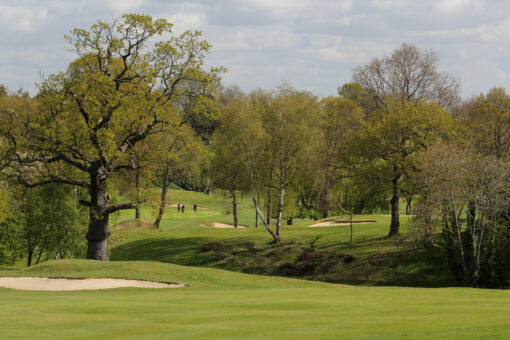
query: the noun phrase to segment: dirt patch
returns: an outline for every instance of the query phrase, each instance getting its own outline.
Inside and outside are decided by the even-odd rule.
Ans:
[[[100,278],[102,279],[79,279],[57,278],[25,277],[0,277],[0,287],[22,290],[45,291],[61,291],[84,290],[95,290],[130,287],[141,288],[179,288],[186,286],[182,284],[167,283],[148,281],[136,280]]]
[[[116,225],[115,228],[117,230],[123,229],[142,228],[149,228],[147,229],[153,228],[153,224],[150,222],[144,219],[139,219],[135,220],[132,220],[124,221]]]
[[[345,226],[350,225],[350,222],[348,221],[323,221],[325,222],[321,222],[310,225],[307,227],[319,227],[338,226]],[[376,223],[376,221],[354,221],[351,223],[356,224],[365,224]]]
[[[209,226],[222,229],[226,229],[235,228],[235,226],[233,225],[216,222],[215,222],[211,224],[200,224],[203,226]],[[237,228],[240,229],[244,229],[249,227],[247,226],[239,225]]]

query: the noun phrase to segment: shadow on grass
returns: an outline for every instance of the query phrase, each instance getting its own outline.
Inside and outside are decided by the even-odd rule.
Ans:
[[[445,263],[442,249],[438,247],[431,251],[412,248],[400,248],[389,245],[382,239],[365,240],[355,248],[350,248],[344,245],[321,248],[314,247],[319,238],[302,242],[291,241],[274,244],[248,239],[211,240],[207,238],[192,237],[190,238],[154,238],[139,240],[124,244],[112,249],[111,254],[112,261],[119,260],[134,261],[143,260],[172,263],[183,265],[219,268],[234,271],[263,275],[274,275],[337,283],[372,285],[380,285],[434,287],[454,286],[455,282]],[[358,247],[371,248],[368,252],[360,251]]]

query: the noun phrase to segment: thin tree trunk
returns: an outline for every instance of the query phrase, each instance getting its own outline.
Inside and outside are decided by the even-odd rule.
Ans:
[[[455,200],[450,194],[450,202],[452,209],[452,214],[454,219],[456,236],[457,236],[457,241],[459,245],[459,248],[461,260],[461,266],[463,273],[463,280],[464,282],[468,282],[467,273],[467,267],[465,259],[465,255],[461,232],[460,227],[459,220],[455,206]],[[459,216],[460,214],[462,212],[459,212]]]
[[[238,221],[237,202],[236,190],[232,189],[230,190],[232,197],[232,203],[234,223],[234,227],[237,228],[238,228]]]
[[[410,215],[411,213],[412,196],[409,196],[406,200],[406,215]]]
[[[353,227],[352,216],[352,212],[351,210],[349,215],[350,219],[350,243],[352,246],[353,238]]]
[[[467,226],[470,230],[474,231],[475,227],[476,213],[476,203],[473,201],[471,199],[468,203],[468,209],[466,219]]]
[[[258,228],[259,222],[258,218],[259,218],[257,211],[255,209],[255,228]],[[257,192],[257,201],[259,201],[259,195]]]
[[[399,226],[400,228],[399,215],[399,211],[400,191],[400,187],[398,182],[398,178],[392,181],[393,189],[393,193],[392,197],[390,201],[391,207],[391,218],[390,231],[388,236],[400,235]]]
[[[135,184],[136,200],[137,206],[135,209],[135,219],[140,219],[140,204],[139,193],[139,189],[140,183],[139,185],[140,175],[140,169],[138,164],[135,171]]]
[[[270,224],[271,226],[272,205],[272,197],[271,188],[268,188],[267,191],[267,211],[266,220],[269,226]]]
[[[163,214],[166,203],[166,197],[168,185],[168,179],[169,169],[166,165],[164,170],[163,177],[163,181],[160,205],[157,217],[154,223],[155,228],[160,228],[160,223],[162,219]]]
[[[276,234],[280,239],[280,234],[282,222],[283,211],[284,199],[285,190],[282,186],[280,189],[278,206],[278,210],[276,228]]]
[[[32,259],[34,251],[31,247],[29,247],[28,254],[27,263],[27,267],[30,267],[32,263]]]
[[[43,251],[43,249],[40,249],[39,253],[37,257],[36,264],[39,264]]]
[[[270,227],[259,208],[258,203],[253,193],[251,193],[250,196],[251,196],[256,209],[256,211],[263,223],[266,229],[270,234],[273,238],[274,243],[278,243],[280,242],[280,238],[278,234],[277,236]]]
[[[322,215],[323,213],[323,218],[327,218],[329,215],[329,191],[330,183],[329,174],[327,171],[323,190],[323,191],[321,199],[321,204],[320,208]]]

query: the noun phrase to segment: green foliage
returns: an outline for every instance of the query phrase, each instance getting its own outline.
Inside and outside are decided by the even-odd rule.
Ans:
[[[136,198],[134,203],[109,205],[108,182],[114,174],[127,169],[142,169],[132,163],[143,161],[140,155],[155,148],[151,136],[178,131],[186,122],[182,101],[193,100],[193,111],[215,115],[215,111],[201,107],[213,107],[216,101],[215,92],[219,84],[219,73],[224,72],[223,68],[204,69],[204,61],[211,45],[202,39],[200,31],[186,31],[179,35],[172,35],[172,24],[163,19],[154,19],[147,15],[126,14],[111,23],[99,22],[88,29],[74,29],[67,38],[72,48],[79,58],[71,63],[66,71],[46,77],[38,86],[37,103],[30,106],[12,105],[14,109],[1,111],[1,134],[7,144],[6,161],[10,167],[9,173],[28,188],[50,183],[72,184],[87,189],[90,197],[82,202],[91,209],[88,237],[89,242],[101,242],[101,246],[86,256],[106,259],[107,220],[110,213],[122,209],[133,209],[143,198],[139,187],[134,193],[126,191],[126,196]]]
[[[5,182],[0,182],[0,264],[7,264],[12,265],[23,256],[23,247],[21,234],[22,226],[22,219],[16,206],[16,203],[13,196]]]
[[[492,88],[486,95],[482,94],[475,98],[471,105],[465,122],[469,129],[468,136],[481,152],[494,155],[499,158],[508,157],[510,150],[510,97],[503,88]]]
[[[26,252],[38,256],[37,263],[43,254],[46,258],[65,257],[83,257],[85,252],[85,243],[83,238],[87,225],[87,213],[78,205],[78,200],[81,195],[78,190],[67,186],[61,186],[56,183],[27,190],[20,200],[20,212],[23,223],[21,230]]]

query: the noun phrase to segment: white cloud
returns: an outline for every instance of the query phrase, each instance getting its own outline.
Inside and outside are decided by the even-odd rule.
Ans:
[[[177,33],[180,33],[186,30],[191,29],[203,29],[207,23],[207,18],[203,12],[193,11],[194,12],[184,11],[179,11],[172,15],[166,16],[166,19],[173,24],[174,24],[173,31]]]
[[[497,81],[510,88],[510,24],[507,14],[510,10],[510,0],[429,0],[421,1],[399,0],[215,0],[0,0],[0,39],[4,53],[0,58],[0,72],[8,86],[15,88],[19,85],[28,87],[39,78],[39,71],[50,73],[65,69],[71,58],[61,47],[65,42],[62,36],[74,27],[89,27],[98,20],[110,21],[125,12],[147,13],[155,18],[164,17],[174,24],[174,32],[179,33],[187,29],[200,29],[214,48],[206,60],[207,65],[224,65],[231,71],[224,77],[231,83],[238,83],[247,91],[259,86],[271,87],[283,79],[290,81],[296,88],[308,88],[320,95],[333,94],[341,83],[349,80],[354,67],[365,64],[373,57],[387,55],[404,41],[415,43],[420,48],[437,50],[440,56],[442,68],[463,80],[462,88],[467,94],[485,92]]]
[[[487,43],[491,44],[508,43],[510,42],[510,19],[499,23],[489,24],[484,24],[473,27],[463,27],[452,29],[433,30],[421,32],[414,32],[410,34],[416,38],[425,37],[453,41],[463,41],[468,39],[473,43]]]
[[[215,50],[230,51],[244,51],[249,50],[256,51],[265,50],[271,53],[269,49],[287,49],[291,50],[295,44],[299,41],[300,35],[295,33],[288,27],[284,25],[268,25],[256,27],[238,27],[226,31],[216,28],[212,31],[209,31],[209,36],[213,37],[215,41],[213,44]]]
[[[439,11],[443,12],[452,13],[461,11],[466,10],[477,12],[482,11],[485,7],[485,0],[440,0],[436,2],[436,6]]]
[[[31,32],[35,31],[37,25],[47,17],[47,8],[36,8],[28,6],[14,6],[0,3],[0,25],[4,30],[8,30],[24,32]]]
[[[144,0],[107,0],[106,2],[105,0],[105,5],[115,12],[117,14],[130,13],[135,11],[143,4]]]

